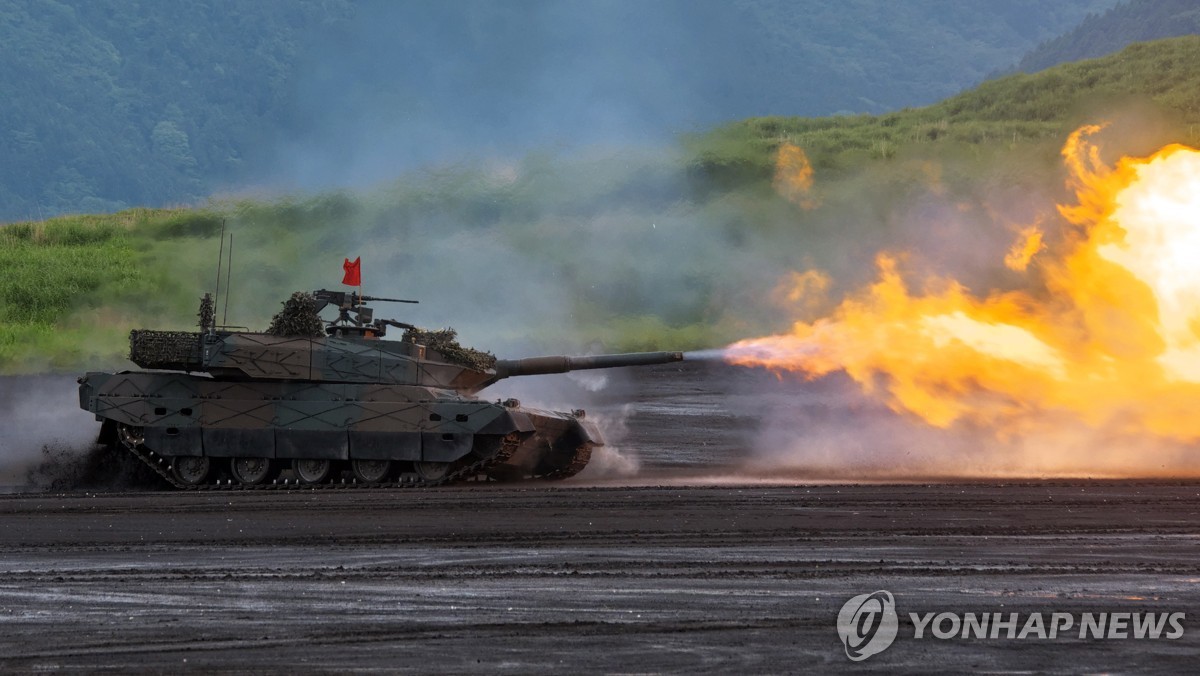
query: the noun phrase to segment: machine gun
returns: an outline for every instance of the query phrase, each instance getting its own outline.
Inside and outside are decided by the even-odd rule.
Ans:
[[[415,304],[420,301],[369,296],[354,292],[333,291],[321,289],[312,292],[317,313],[332,305],[338,309],[338,317],[327,324],[326,331],[328,335],[338,335],[355,334],[361,337],[384,337],[388,326],[406,329],[415,329],[413,325],[389,319],[374,319],[373,308],[365,306],[364,302],[394,302]]]

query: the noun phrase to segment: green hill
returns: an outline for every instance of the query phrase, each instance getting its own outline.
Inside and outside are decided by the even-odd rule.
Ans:
[[[982,148],[1032,146],[1055,149],[1073,128],[1136,110],[1161,117],[1157,138],[1146,138],[1144,144],[1167,139],[1200,146],[1200,37],[1185,37],[1131,45],[1119,53],[1102,58],[1066,64],[1033,74],[1016,74],[983,83],[976,88],[930,106],[874,116],[867,115],[818,118],[774,117],[748,119],[687,139],[693,173],[724,185],[766,181],[774,170],[774,154],[781,143],[788,142],[804,148],[816,170],[853,171],[873,161],[893,159],[902,149],[932,147],[931,152],[945,152],[951,146]]]
[[[1033,72],[1066,62],[1101,57],[1117,51],[1132,43],[1166,38],[1200,34],[1200,7],[1192,0],[1128,0],[1100,14],[1091,14],[1075,29],[1043,43],[1022,58],[1015,69],[1024,72]]]
[[[996,80],[931,106],[875,116],[752,119],[682,139],[677,152],[532,154],[516,162],[451,166],[411,174],[370,192],[337,192],[289,199],[214,202],[202,210],[141,210],[13,224],[0,230],[0,373],[120,366],[127,330],[140,326],[182,329],[194,324],[198,295],[212,287],[221,218],[236,237],[230,322],[262,329],[290,290],[337,285],[343,256],[363,256],[366,293],[421,299],[403,319],[428,326],[456,325],[465,343],[506,353],[603,348],[702,347],[769,330],[827,308],[818,300],[802,306],[774,288],[787,273],[816,267],[831,274],[831,296],[874,276],[872,258],[879,249],[909,250],[908,264],[951,272],[969,284],[1005,282],[1001,259],[1015,224],[1054,212],[1054,202],[1064,199],[1058,148],[1078,124],[1112,120],[1105,138],[1106,153],[1145,153],[1168,141],[1200,143],[1200,37],[1133,45],[1117,55]],[[784,141],[804,149],[814,167],[812,194],[797,201],[772,189],[775,155]],[[928,247],[930,231],[942,245]]]

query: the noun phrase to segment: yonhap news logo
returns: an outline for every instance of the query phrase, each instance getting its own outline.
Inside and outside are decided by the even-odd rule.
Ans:
[[[845,603],[838,615],[837,629],[848,658],[853,661],[861,661],[886,649],[892,644],[898,632],[898,619],[892,594],[884,589],[875,592],[856,596]]]
[[[1186,612],[1083,612],[1073,613],[965,612],[944,612],[907,613],[913,628],[911,638],[915,640],[937,640],[970,639],[1054,640],[1068,637],[1083,640],[1174,640],[1183,637]],[[854,596],[842,606],[837,619],[837,630],[847,657],[853,661],[862,661],[889,648],[899,634],[899,620],[893,595],[885,590]]]

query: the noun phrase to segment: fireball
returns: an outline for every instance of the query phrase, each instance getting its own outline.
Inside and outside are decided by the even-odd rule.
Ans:
[[[813,378],[841,370],[896,410],[942,428],[964,421],[984,426],[1002,438],[1022,434],[1068,416],[1094,427],[1187,440],[1200,438],[1200,221],[1200,150],[1172,144],[1145,158],[1126,157],[1107,167],[1088,138],[1100,128],[1090,125],[1073,132],[1063,150],[1075,203],[1060,206],[1063,245],[1047,250],[1041,225],[1024,228],[1010,251],[997,253],[1011,270],[1037,269],[1025,289],[974,294],[952,278],[935,279],[916,290],[901,272],[900,256],[885,253],[877,256],[878,280],[844,299],[832,314],[815,322],[796,322],[789,333],[740,341],[726,348],[725,358],[734,364],[797,372]]]

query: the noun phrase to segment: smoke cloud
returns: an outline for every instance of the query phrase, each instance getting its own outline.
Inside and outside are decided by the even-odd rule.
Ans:
[[[0,376],[0,424],[4,425],[4,432],[0,437],[0,490],[10,490],[25,485],[28,472],[45,460],[48,454],[64,457],[82,457],[93,447],[99,427],[92,416],[78,407],[77,387],[73,378],[58,376]]]
[[[741,110],[713,106],[712,88],[738,82],[732,67],[715,56],[734,54],[750,40],[753,28],[735,7],[717,2],[608,3],[525,0],[501,3],[472,0],[451,4],[379,1],[358,3],[351,23],[317,43],[298,69],[293,139],[281,140],[278,161],[264,171],[263,181],[303,189],[371,185],[415,168],[465,161],[520,157],[533,148],[565,150],[601,146],[610,148],[668,144],[679,132],[768,111],[751,106]]]
[[[954,5],[891,3],[833,11],[822,0],[658,0],[650,3],[627,0],[460,0],[454,3],[384,0],[359,0],[316,34],[302,38],[293,80],[294,92],[279,137],[264,139],[262,154],[271,159],[254,178],[264,186],[311,189],[370,186],[416,168],[493,158],[513,159],[535,149],[549,151],[670,145],[680,133],[754,116],[877,113],[939,101],[1014,63],[1025,51],[1071,27],[1098,4],[1079,2],[1049,10],[1031,2],[1020,8],[979,4],[966,11]],[[912,59],[880,58],[883,53],[908,53]]]
[[[755,438],[753,455],[738,470],[749,479],[760,477],[839,481],[911,481],[968,478],[1047,478],[1193,477],[1200,476],[1200,464],[1185,443],[1163,440],[1127,430],[1091,428],[1067,417],[1045,420],[1039,432],[1003,438],[993,430],[960,423],[945,429],[932,427],[911,415],[892,411],[880,401],[863,393],[857,384],[840,375],[809,382],[787,374],[774,387],[764,380],[753,390],[744,390],[735,397],[745,405],[757,407],[762,426]]]

